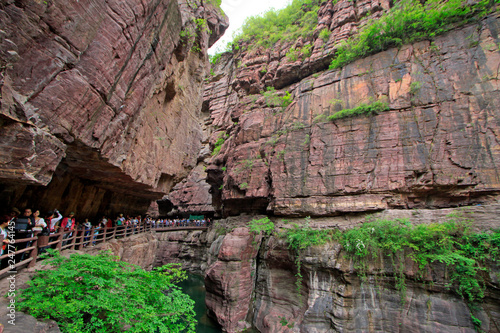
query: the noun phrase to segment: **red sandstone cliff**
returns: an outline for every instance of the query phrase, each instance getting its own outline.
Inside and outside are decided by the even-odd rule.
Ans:
[[[1,199],[5,206],[30,206],[45,210],[57,208],[76,211],[79,217],[126,212],[145,212],[152,201],[162,197],[195,166],[203,138],[201,123],[202,87],[208,64],[206,51],[224,31],[228,23],[219,10],[206,1],[179,2],[174,0],[139,1],[64,1],[60,0],[38,1],[1,0],[0,5],[0,68],[1,107],[0,120],[0,179]]]
[[[370,18],[377,18],[390,3],[374,1],[339,1],[334,5],[329,1],[323,3],[318,15],[320,23],[311,40],[300,40],[279,45],[270,50],[256,49],[248,52],[244,46],[233,54],[225,54],[214,68],[214,74],[204,90],[204,108],[210,111],[214,128],[209,145],[213,149],[218,138],[226,137],[219,153],[214,156],[202,156],[207,176],[193,177],[190,184],[201,183],[205,178],[212,187],[207,193],[206,187],[181,187],[171,194],[175,206],[188,207],[183,199],[195,192],[205,192],[208,204],[212,201],[217,211],[223,215],[232,215],[247,211],[289,216],[330,216],[344,213],[377,211],[389,208],[426,208],[449,207],[497,201],[500,188],[499,75],[500,52],[498,47],[500,22],[498,11],[477,23],[453,30],[434,39],[387,50],[335,70],[327,70],[335,45],[352,34]],[[378,115],[328,121],[326,117],[338,111],[376,100],[386,101],[391,109]],[[294,102],[284,108],[258,92],[274,86],[278,97],[290,91]],[[311,57],[291,62],[286,56],[288,49],[313,44]],[[332,32],[327,43],[317,36],[325,26]]]
[[[342,246],[334,240],[324,245],[308,247],[299,254],[290,249],[285,238],[279,235],[295,223],[302,224],[306,222],[301,218],[273,219],[278,229],[271,237],[256,236],[245,227],[253,216],[243,215],[220,220],[209,232],[193,231],[183,231],[159,234],[157,265],[173,262],[181,262],[184,268],[192,272],[205,273],[206,303],[210,315],[221,324],[225,332],[240,332],[251,326],[262,332],[462,332],[475,333],[475,328],[471,316],[471,311],[482,322],[481,330],[485,332],[499,332],[500,312],[499,267],[493,263],[486,279],[484,298],[471,310],[466,301],[450,289],[449,268],[436,261],[421,270],[408,251],[397,258],[383,255],[375,257],[368,264],[364,273],[359,275],[359,264],[348,259]],[[492,228],[497,223],[499,206],[499,205],[441,209],[389,210],[374,214],[375,218],[391,219],[405,218],[416,224],[441,222],[449,218],[450,214],[464,214],[474,220],[474,225],[482,229]],[[315,228],[350,228],[366,221],[361,215],[310,218],[311,226]],[[396,266],[401,268],[405,278],[405,291],[398,290],[395,275]],[[300,263],[302,278],[301,289],[297,290],[297,258]],[[397,262],[406,255],[405,262]],[[217,232],[228,232],[220,236]]]

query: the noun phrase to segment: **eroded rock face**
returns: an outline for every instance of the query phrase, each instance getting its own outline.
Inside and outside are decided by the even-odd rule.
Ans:
[[[207,69],[206,49],[226,30],[228,20],[212,5],[194,1],[188,4],[174,0],[144,2],[137,0],[125,1],[7,1],[0,3],[1,124],[0,143],[2,149],[0,175],[3,201],[9,206],[29,204],[41,209],[66,208],[76,210],[82,217],[105,213],[110,215],[119,212],[146,211],[151,201],[162,197],[195,166],[203,135],[200,125],[202,98],[202,85]],[[53,185],[54,174],[61,181]],[[193,18],[203,19],[203,27]],[[39,185],[48,186],[47,190],[40,189]]]
[[[403,261],[406,291],[397,290],[393,258],[381,257],[368,263],[367,271],[361,274],[344,254],[340,245],[334,242],[302,251],[300,256],[289,250],[285,240],[273,237],[263,240],[258,250],[247,228],[238,228],[225,236],[218,253],[218,260],[209,267],[205,277],[207,293],[206,303],[212,316],[216,318],[226,332],[238,332],[251,325],[261,332],[352,332],[363,331],[386,332],[476,332],[471,316],[471,311],[465,301],[448,289],[448,274],[443,264],[435,263],[423,271],[419,271],[417,265],[408,258],[408,253],[394,259]],[[484,300],[474,311],[474,316],[483,322],[481,328],[486,332],[498,332],[500,297],[498,290],[498,267],[493,266],[489,277]],[[302,279],[297,289],[297,257],[300,264]]]
[[[159,246],[159,241],[156,234],[147,232],[120,239],[114,239],[104,243],[100,243],[95,247],[89,247],[84,252],[94,255],[97,255],[101,251],[111,251],[113,255],[118,257],[119,260],[139,266],[145,270],[151,270],[154,266]]]
[[[171,263],[181,263],[184,270],[195,274],[204,275],[209,266],[216,260],[220,245],[224,237],[220,235],[212,229],[210,232],[198,231],[188,231],[162,232],[157,233],[159,243],[158,250],[156,254],[155,263],[156,267]]]
[[[254,323],[260,331],[271,332],[347,332],[361,331],[392,332],[406,331],[411,332],[475,332],[467,304],[459,297],[449,292],[445,286],[446,269],[439,265],[433,265],[423,279],[426,283],[416,282],[417,270],[410,260],[405,261],[406,289],[404,294],[394,288],[396,284],[393,276],[392,265],[389,258],[382,258],[369,264],[369,272],[365,278],[361,279],[353,268],[353,263],[346,260],[339,244],[332,244],[317,248],[311,248],[302,254],[301,267],[304,278],[300,296],[292,282],[297,279],[293,276],[293,265],[284,268],[283,262],[290,262],[295,259],[286,256],[285,244],[270,238],[268,245],[269,251],[265,253],[266,262],[265,269],[259,270],[261,274],[256,289],[256,295]],[[475,314],[484,324],[483,329],[487,332],[497,332],[499,295],[494,287],[488,290],[488,299]],[[287,322],[291,328],[284,326],[282,322]],[[300,307],[305,307],[306,311],[299,311]],[[291,300],[295,293],[295,302]]]
[[[284,55],[292,45],[283,45],[267,51],[257,50],[223,56],[214,71],[215,75],[205,91],[205,102],[218,129],[210,139],[211,147],[222,137],[226,137],[219,153],[212,157],[207,168],[213,203],[222,215],[235,215],[243,210],[287,216],[330,216],[347,213],[373,212],[393,208],[433,208],[450,207],[495,201],[500,189],[498,112],[500,108],[498,72],[500,53],[498,46],[500,22],[498,13],[492,14],[475,25],[466,26],[435,38],[433,42],[425,41],[382,52],[337,69],[314,73],[320,63],[332,59],[327,54],[336,42],[349,36],[359,23],[354,18],[366,11],[374,18],[389,6],[382,2],[357,3],[339,0],[333,10],[327,1],[320,11],[320,27],[330,26],[332,33],[323,50],[324,41],[315,39],[312,56],[297,64],[298,68],[295,72]],[[373,116],[362,116],[331,121],[327,117],[339,111],[375,102],[387,103],[389,110]],[[291,93],[294,101],[287,106],[281,106],[281,99],[287,91]],[[267,86],[282,88],[269,96],[257,93]],[[264,76],[255,74],[264,67],[268,70]],[[283,75],[292,75],[294,79],[284,79]]]
[[[222,327],[229,332],[233,332],[242,330],[247,327],[246,319],[248,314],[251,309],[252,294],[255,283],[256,269],[256,259],[261,240],[261,236],[252,234],[248,229],[240,227],[225,236],[218,253],[218,260],[210,266],[205,275],[205,283],[207,292],[205,301],[209,311],[217,320]]]
[[[195,171],[194,170],[183,180],[175,186],[166,198],[171,202],[173,206],[177,208],[174,212],[169,213],[188,214],[192,212],[195,212],[203,214],[214,214],[214,207],[212,204],[212,197],[210,194],[210,190],[211,186],[206,182],[207,174],[202,165],[198,164]]]

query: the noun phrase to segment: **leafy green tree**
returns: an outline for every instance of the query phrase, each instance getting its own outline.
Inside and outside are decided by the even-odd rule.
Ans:
[[[63,257],[56,251],[51,251],[52,258],[46,260],[54,269],[37,272],[33,279],[28,283],[29,287],[19,292],[17,296],[19,309],[41,319],[52,319],[58,323],[62,332],[80,333],[87,332],[158,332],[195,332],[195,321],[194,302],[174,284],[185,278],[186,274],[178,268],[176,264],[172,264],[146,271],[135,265],[119,261],[109,252],[102,252],[96,256],[85,254],[73,254],[69,258]]]

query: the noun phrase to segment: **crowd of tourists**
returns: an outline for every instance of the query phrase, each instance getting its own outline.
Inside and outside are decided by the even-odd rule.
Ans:
[[[150,225],[154,228],[155,227],[159,228],[164,227],[182,227],[189,226],[206,227],[210,225],[210,220],[204,218],[191,220],[186,218],[180,219],[155,219],[149,218],[146,220],[146,224]]]
[[[42,216],[39,210],[33,210],[30,208],[25,208],[22,214],[18,208],[12,208],[9,214],[0,215],[0,235],[3,236],[2,245],[2,249],[0,255],[4,254],[6,246],[13,240],[29,238],[36,232],[41,236],[50,236],[63,230],[65,232],[63,246],[67,243],[66,239],[71,238],[73,230],[85,230],[85,246],[89,244],[89,237],[92,228],[94,228],[92,244],[95,245],[95,240],[103,236],[99,234],[101,229],[108,228],[119,227],[119,229],[130,226],[150,226],[151,228],[180,227],[191,226],[204,227],[209,226],[211,221],[205,218],[193,219],[184,218],[166,219],[136,216],[124,216],[124,214],[120,214],[114,219],[104,216],[97,221],[92,222],[87,218],[82,221],[76,220],[74,211],[64,216],[56,209],[48,212]],[[28,243],[23,244],[16,244],[16,250],[20,250],[21,246],[27,247]],[[14,237],[9,237],[9,231],[14,232]],[[22,260],[22,256],[15,259]]]

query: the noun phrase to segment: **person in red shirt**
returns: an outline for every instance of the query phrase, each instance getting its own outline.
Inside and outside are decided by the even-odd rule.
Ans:
[[[61,223],[61,227],[66,231],[73,230],[75,226],[75,223],[74,212],[71,212],[68,216],[68,217],[63,218],[62,222]]]
[[[61,227],[63,228],[64,232],[73,231],[75,226],[76,225],[74,216],[74,212],[70,212],[69,216],[64,218],[63,219],[61,223]],[[63,239],[66,239],[72,236],[72,232],[68,232],[70,233],[65,233],[65,236],[64,234]],[[67,240],[62,243],[63,246],[67,244]]]
[[[108,219],[105,226],[108,228],[112,228],[113,227],[113,223],[112,219]]]

